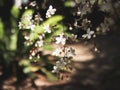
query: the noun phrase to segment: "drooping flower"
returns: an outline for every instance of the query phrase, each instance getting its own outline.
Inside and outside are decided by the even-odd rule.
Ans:
[[[52,7],[54,6],[50,5],[46,13],[46,18],[50,18],[51,16],[55,14],[56,10],[55,8]]]

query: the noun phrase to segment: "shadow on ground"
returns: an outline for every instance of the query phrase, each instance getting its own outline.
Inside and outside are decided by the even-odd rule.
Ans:
[[[83,52],[78,50],[82,50],[83,47],[79,47],[79,45],[78,43],[76,46],[74,45],[77,49],[78,51],[76,52],[79,52],[77,56],[77,60],[74,61],[74,71],[70,77],[70,80],[60,81],[52,83],[44,82],[43,83],[43,85],[39,85],[41,86],[35,84],[34,80],[32,80],[28,78],[26,78],[20,82],[15,83],[16,78],[15,77],[9,78],[8,77],[2,82],[1,80],[1,88],[0,90],[120,90],[120,51],[120,41],[119,43],[120,38],[119,36],[120,34],[118,33],[112,32],[114,33],[109,33],[108,35],[104,36],[100,36],[100,37],[95,39],[96,45],[97,49],[98,47],[99,52],[94,52],[93,49],[92,45],[87,45],[90,46],[89,51],[88,48],[83,50],[84,54]],[[38,78],[38,83],[40,82],[45,81],[45,79]],[[82,58],[79,56],[84,56],[82,55],[85,54],[86,58]],[[87,51],[87,55],[84,51],[84,50]],[[83,60],[78,60],[81,59]],[[77,45],[78,47],[76,47]]]

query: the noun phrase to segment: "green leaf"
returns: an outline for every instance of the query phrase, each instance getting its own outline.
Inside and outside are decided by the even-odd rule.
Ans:
[[[0,39],[2,39],[4,34],[3,25],[3,23],[0,18]]]
[[[10,40],[11,40],[9,47],[10,47],[10,50],[16,50],[17,46],[17,34],[15,32],[14,34],[10,36]]]
[[[45,68],[41,68],[42,72],[43,72],[48,76],[46,77],[50,80],[48,81],[56,81],[57,80],[57,76],[56,78],[55,76],[51,71],[47,71]]]
[[[45,21],[40,25],[36,26],[35,31],[37,33],[44,33],[44,31],[43,26],[48,24],[52,26],[53,25],[55,25],[62,20],[63,20],[63,16],[59,15],[55,15],[57,16],[54,16],[50,18]]]
[[[19,12],[19,8],[14,5],[11,10],[11,14],[16,18],[18,18]]]
[[[31,72],[31,68],[32,67],[28,66],[24,68],[23,71],[25,73],[30,73]]]
[[[52,45],[48,44],[47,44],[43,46],[43,49],[46,50],[53,50],[53,49]]]
[[[28,15],[33,15],[34,11],[30,9],[28,9],[23,13],[22,18],[23,18]]]
[[[21,66],[30,66],[30,62],[27,58],[26,60],[24,59],[20,61],[19,64]]]
[[[52,38],[53,35],[61,33],[63,31],[63,27],[61,23],[60,25],[59,22],[61,22],[63,20],[63,16],[59,15],[55,15],[57,16],[54,16],[50,18],[45,21],[40,25],[38,25],[36,26],[34,31],[32,31],[30,36],[30,40],[34,40],[38,38],[38,33],[40,33],[44,34],[45,33],[43,27],[45,26],[43,25],[47,25],[50,24],[48,25],[53,26],[57,24],[57,26],[56,30],[55,30],[50,34],[46,34],[46,39],[45,40],[49,42],[53,39]]]
[[[64,4],[65,7],[72,7],[74,4],[74,2],[70,0],[66,0]]]

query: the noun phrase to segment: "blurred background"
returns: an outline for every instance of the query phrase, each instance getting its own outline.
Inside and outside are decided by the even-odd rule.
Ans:
[[[0,90],[62,90],[102,90],[120,90],[120,0],[33,0],[0,0]],[[40,17],[44,20],[43,22],[47,20],[45,17],[47,9],[51,4],[57,10],[55,14],[59,16],[53,16],[51,20],[52,24],[57,23],[59,27],[54,34],[47,36],[47,40],[51,42],[52,35],[58,35],[62,30],[64,26],[65,30],[64,33],[77,35],[77,42],[68,41],[68,46],[75,48],[76,54],[73,58],[73,69],[71,73],[70,72],[66,73],[62,73],[58,76],[51,72],[55,63],[58,58],[51,55],[52,51],[57,47],[55,44],[43,46],[40,59],[34,60],[29,60],[29,52],[32,46],[28,46],[24,45],[25,40],[24,38],[24,34],[27,30],[19,30],[18,25],[20,21],[22,16],[30,10],[33,12],[33,16],[40,12]],[[90,39],[83,39],[82,36],[86,32],[85,29],[89,26],[95,33],[94,37]],[[91,23],[89,25],[87,20],[90,20]],[[57,78],[61,76],[61,79]]]

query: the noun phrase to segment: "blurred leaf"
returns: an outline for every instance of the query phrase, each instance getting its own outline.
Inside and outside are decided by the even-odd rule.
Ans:
[[[64,32],[65,34],[66,28],[65,26],[61,24],[57,24],[57,25],[53,32],[52,33],[47,35],[46,38],[47,36],[46,40],[47,42],[51,42],[54,36],[58,35]],[[63,29],[63,27],[64,27],[64,28]]]
[[[23,70],[23,72],[27,74],[27,73],[31,73],[31,67],[29,65],[27,68],[26,66]]]
[[[29,66],[30,65],[30,61],[28,59],[24,60],[26,59],[22,60],[19,62],[20,67],[21,66]]]
[[[3,50],[0,52],[4,51],[6,46],[4,42],[2,41],[0,41],[0,50]]]
[[[56,78],[55,76],[52,72],[51,74],[51,71],[48,71],[44,68],[41,68],[42,72],[43,72],[48,76],[46,77],[50,80],[48,81],[56,81],[57,80],[57,76]]]
[[[0,0],[0,6],[3,6],[4,5],[3,0]]]
[[[66,0],[64,4],[65,7],[73,7],[75,4],[75,2],[71,0]]]
[[[94,4],[96,0],[90,0],[90,3],[93,4]]]
[[[51,35],[52,37],[54,32],[54,35],[57,34],[61,33],[63,30],[63,26],[60,24],[59,23],[62,19],[63,21],[63,16],[59,15],[55,15],[57,16],[54,16],[48,19],[41,24],[42,25],[37,25],[34,31],[31,31],[34,33],[31,33],[30,38],[30,40],[34,40],[37,39],[38,35],[38,33],[44,33],[43,25],[44,27],[44,25],[48,25],[49,24],[51,26],[53,26],[57,24],[57,26],[56,30],[54,30],[51,34],[47,34],[46,37],[47,37],[46,41],[51,41],[51,37],[52,39]]]
[[[53,49],[52,45],[47,44],[43,46],[43,49],[46,50],[53,50]]]
[[[59,15],[55,15],[57,16],[54,16],[50,18],[43,22],[43,24],[39,25],[35,28],[35,32],[38,33],[44,33],[43,25],[48,25],[49,23],[50,26],[55,25],[63,19],[63,16]]]
[[[25,67],[23,71],[24,73],[28,73],[35,72],[39,70],[39,67],[35,66],[34,66],[28,65],[30,66]]]
[[[4,34],[3,25],[3,23],[0,18],[0,39],[2,39]]]
[[[11,35],[10,40],[11,40],[10,45],[9,48],[10,46],[10,50],[16,50],[17,44],[17,36],[18,35],[15,34]]]
[[[41,67],[35,66],[31,66],[31,71],[34,72],[38,71],[40,68]]]
[[[98,4],[101,5],[102,4],[102,0],[98,0]]]
[[[19,12],[19,8],[14,5],[11,10],[11,14],[16,18],[18,18]]]
[[[22,16],[23,18],[28,15],[32,15],[34,11],[30,9],[27,9],[23,14]]]

